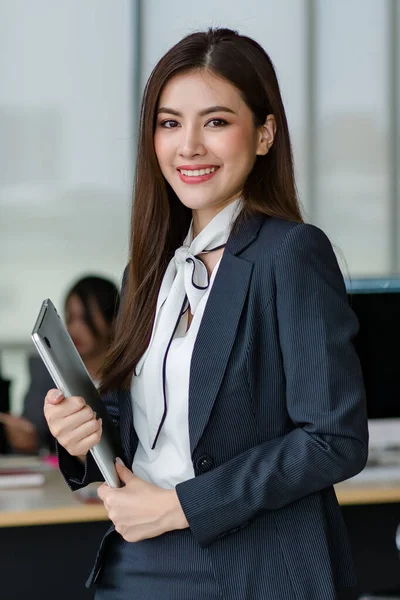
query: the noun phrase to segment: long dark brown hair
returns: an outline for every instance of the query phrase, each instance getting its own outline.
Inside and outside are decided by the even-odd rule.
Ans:
[[[243,209],[234,227],[239,227],[241,219],[256,213],[302,222],[295,184],[292,152],[286,116],[274,67],[269,57],[260,45],[250,38],[228,29],[211,29],[188,35],[168,51],[155,67],[146,85],[142,101],[131,226],[130,259],[126,272],[123,298],[113,343],[105,363],[102,376],[102,391],[129,387],[134,368],[149,344],[158,294],[164,272],[175,251],[182,243],[187,233],[192,216],[191,210],[183,205],[162,175],[154,149],[154,132],[159,98],[166,83],[177,74],[199,70],[206,70],[223,78],[235,86],[252,112],[256,127],[263,125],[268,115],[274,115],[277,129],[273,145],[265,156],[258,156],[243,189]]]

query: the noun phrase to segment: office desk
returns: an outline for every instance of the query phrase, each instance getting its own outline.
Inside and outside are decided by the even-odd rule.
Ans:
[[[58,470],[54,469],[46,472],[46,483],[43,487],[0,489],[0,597],[5,600],[25,600],[33,595],[44,600],[92,600],[95,591],[85,589],[85,581],[91,569],[101,538],[110,525],[103,504],[84,503],[79,499],[77,493],[69,490]],[[35,459],[13,458],[5,457],[0,459],[0,466],[35,465]]]
[[[46,472],[46,484],[42,487],[33,488],[0,490],[0,527],[10,527],[59,524],[103,521],[107,520],[107,515],[102,503],[85,503],[80,500],[78,494],[70,491],[58,470]],[[344,506],[393,503],[400,502],[400,475],[399,480],[390,482],[377,482],[371,481],[359,483],[351,481],[344,482],[334,487],[340,504]],[[4,459],[0,459],[0,467],[7,462]]]
[[[400,503],[400,477],[399,480],[385,483],[383,482],[365,482],[357,484],[349,482],[344,482],[335,486],[335,490],[339,503],[343,506],[366,505],[370,505],[394,503]],[[399,519],[400,522],[400,514]]]
[[[69,490],[58,470],[47,472],[45,486],[36,488],[0,490],[0,577],[2,582],[1,597],[5,600],[27,600],[33,589],[42,600],[91,600],[94,592],[85,588],[84,583],[89,573],[101,538],[109,525],[104,507],[100,504],[80,502],[76,493]],[[359,578],[361,585],[359,592],[383,587],[382,581],[390,585],[400,585],[399,564],[394,540],[400,517],[400,476],[397,482],[350,481],[339,484],[335,488],[351,538]],[[73,573],[72,580],[65,576],[66,572]]]
[[[352,547],[355,566],[359,583],[358,594],[364,593],[376,590],[400,590],[400,568],[399,553],[395,543],[399,538],[398,534],[400,521],[400,474],[393,474],[395,478],[386,480],[382,480],[382,470],[380,476],[374,480],[374,476],[369,469],[361,474],[362,480],[357,481],[357,477],[352,480],[336,485],[336,492],[341,505]]]
[[[85,503],[80,500],[76,492],[71,492],[58,470],[46,472],[46,482],[43,487],[0,490],[0,527],[10,527],[72,523],[98,521],[104,521],[108,518],[103,505],[95,503]]]
[[[85,503],[79,498],[79,494],[70,491],[58,469],[46,471],[46,483],[43,487],[0,490],[0,527],[10,527],[90,522],[103,521],[107,520],[107,515],[102,503],[91,502]],[[392,503],[400,503],[400,467],[397,480],[375,481],[372,474],[370,479],[359,482],[355,479],[338,484],[335,488],[339,503],[344,506],[374,505]],[[38,459],[30,457],[0,457],[0,466],[34,466],[41,463]]]

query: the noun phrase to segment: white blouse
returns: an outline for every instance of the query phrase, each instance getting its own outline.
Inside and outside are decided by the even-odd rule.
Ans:
[[[132,470],[137,476],[167,490],[173,488],[179,483],[194,477],[194,473],[190,450],[188,415],[190,366],[194,346],[208,298],[220,263],[221,258],[214,268],[210,279],[209,286],[200,301],[188,331],[187,332],[188,316],[187,312],[182,316],[168,351],[165,374],[167,410],[155,449],[151,448],[148,432],[149,426],[146,412],[151,410],[153,403],[163,403],[163,398],[146,398],[144,393],[146,373],[146,361],[138,375],[132,378],[131,391],[134,427],[138,437],[138,446],[133,461]]]

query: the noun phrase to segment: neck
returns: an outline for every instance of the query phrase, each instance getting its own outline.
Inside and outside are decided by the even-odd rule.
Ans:
[[[234,197],[220,204],[215,206],[211,206],[201,209],[192,209],[193,227],[193,239],[211,222],[213,218],[227,206],[239,198],[241,194],[239,194]]]

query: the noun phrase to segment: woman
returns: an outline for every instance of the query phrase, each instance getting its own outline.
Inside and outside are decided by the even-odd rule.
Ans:
[[[89,373],[96,384],[100,386],[100,371],[111,340],[115,315],[119,305],[119,291],[113,282],[102,277],[94,276],[87,276],[77,281],[67,293],[64,303],[64,308],[67,328],[78,351]],[[30,385],[24,403],[23,413],[21,417],[14,415],[0,415],[0,420],[4,420],[8,442],[13,451],[21,453],[36,453],[40,451],[51,451],[54,447],[54,442],[43,413],[43,397],[53,384],[50,376],[40,357],[34,356],[29,358]]]
[[[116,468],[125,486],[116,490],[100,485],[99,492],[113,525],[103,541],[89,583],[97,581],[97,600],[150,599],[334,600],[343,588],[354,585],[348,541],[332,485],[361,471],[367,458],[367,425],[363,381],[352,342],[358,322],[348,306],[343,280],[329,241],[319,229],[303,224],[296,195],[289,132],[276,76],[270,58],[256,42],[225,28],[188,35],[168,52],[155,67],[145,90],[142,108],[131,237],[131,258],[125,273],[123,298],[114,340],[103,372],[102,387],[106,404],[119,430],[124,453]],[[45,416],[60,445],[60,467],[73,490],[101,477],[88,451],[101,438],[101,425],[80,397],[64,398],[52,389],[45,398]]]

